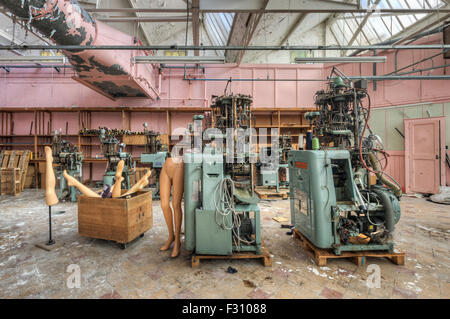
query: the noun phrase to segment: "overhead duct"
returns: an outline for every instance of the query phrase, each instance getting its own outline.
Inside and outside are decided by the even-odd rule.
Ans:
[[[31,25],[58,45],[75,45],[80,46],[103,45],[131,45],[139,46],[134,38],[103,23],[94,20],[81,6],[76,0],[0,0],[1,4],[17,16],[27,21]],[[136,66],[131,63],[132,57],[146,54],[142,50],[118,51],[70,50],[64,52],[78,74],[73,79],[112,99],[124,97],[144,97],[156,99],[158,94],[149,81],[152,77],[152,66]]]

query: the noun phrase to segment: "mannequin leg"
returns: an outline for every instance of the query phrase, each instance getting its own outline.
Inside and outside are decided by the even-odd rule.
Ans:
[[[122,159],[118,164],[116,170],[116,176],[115,174],[116,181],[114,185],[113,186],[114,189],[111,191],[113,199],[114,198],[119,197],[121,194],[121,184],[123,179],[122,174],[124,167],[125,162]]]
[[[46,145],[45,149],[46,163],[46,202],[48,206],[56,205],[59,201],[55,191],[55,186],[56,182],[54,173],[53,168],[53,162],[52,149]]]
[[[169,234],[168,240],[160,249],[161,251],[165,251],[169,249],[171,245],[174,240],[174,236],[172,210],[170,204],[171,180],[167,174],[165,167],[163,167],[160,176],[160,196],[161,206],[167,226]]]
[[[135,193],[141,190],[146,187],[149,183],[148,178],[151,176],[152,172],[151,170],[147,170],[146,174],[132,187],[123,195],[122,196],[122,197],[125,196]]]
[[[175,230],[175,243],[172,252],[171,257],[174,258],[178,256],[180,251],[181,242],[180,237],[182,222],[182,214],[183,214],[181,205],[184,189],[184,164],[182,163],[175,166],[175,172],[173,180],[173,184],[172,205],[174,210]]]
[[[81,183],[73,177],[69,175],[68,174],[66,170],[64,170],[63,173],[63,175],[67,181],[69,187],[72,186],[74,186],[79,189],[81,193],[82,193],[88,197],[92,197],[101,198],[101,196],[97,193],[93,191]]]

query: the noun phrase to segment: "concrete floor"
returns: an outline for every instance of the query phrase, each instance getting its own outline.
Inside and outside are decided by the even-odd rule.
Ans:
[[[202,261],[199,269],[191,269],[189,252],[183,251],[177,259],[169,260],[169,252],[160,252],[159,248],[165,242],[167,231],[158,201],[153,203],[154,227],[143,237],[122,251],[114,242],[79,237],[77,230],[77,204],[58,204],[53,210],[66,210],[65,214],[54,214],[54,238],[65,245],[49,253],[34,246],[47,240],[48,211],[45,205],[44,192],[40,190],[26,190],[18,197],[0,196],[0,298],[450,298],[450,244],[450,207],[428,202],[423,199],[402,197],[402,217],[396,229],[395,239],[399,250],[407,252],[406,266],[397,266],[384,259],[369,259],[367,264],[378,264],[381,269],[381,288],[368,288],[365,281],[370,274],[365,266],[358,267],[349,260],[331,260],[326,267],[318,267],[286,231],[272,218],[281,216],[289,218],[289,201],[265,201],[261,203],[263,225],[262,234],[264,242],[273,255],[273,264],[271,268],[264,268],[259,260],[242,260],[234,261],[222,260]],[[79,265],[81,274],[81,287],[69,289],[66,281],[72,273],[67,272],[67,267],[74,264]],[[235,274],[229,274],[224,271],[231,265],[239,271]]]

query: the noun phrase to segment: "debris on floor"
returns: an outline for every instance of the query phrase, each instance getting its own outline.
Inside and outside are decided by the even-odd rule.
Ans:
[[[407,253],[405,266],[397,266],[386,259],[368,258],[366,264],[358,267],[349,260],[331,259],[325,267],[318,267],[293,237],[284,235],[288,230],[272,219],[270,208],[262,207],[262,240],[272,255],[273,261],[272,267],[264,267],[259,260],[205,260],[199,268],[191,268],[191,252],[181,249],[181,258],[169,259],[170,252],[160,252],[159,248],[167,239],[167,231],[159,201],[153,201],[154,226],[139,241],[122,251],[116,243],[104,240],[81,237],[78,232],[76,203],[59,203],[54,210],[65,210],[66,214],[55,214],[53,219],[53,237],[56,242],[65,242],[64,247],[48,252],[34,246],[48,240],[48,209],[45,204],[43,190],[25,189],[19,197],[0,196],[0,298],[262,298],[450,298],[450,256],[449,252],[450,222],[447,206],[416,198],[405,197],[401,199],[402,217],[396,228],[394,235],[398,250]],[[290,220],[289,202],[280,199],[269,204],[278,210],[276,215]],[[370,265],[379,265],[381,277],[380,288],[368,288],[367,280],[372,273]],[[70,281],[77,268],[80,275],[80,288],[72,288]],[[228,266],[239,271],[232,275],[226,272]]]
[[[273,217],[273,220],[277,221],[279,223],[288,222],[289,220],[287,218],[283,217]]]
[[[437,194],[430,196],[430,199],[431,201],[436,203],[450,205],[450,187],[440,187],[440,191],[439,194]]]
[[[231,274],[234,274],[238,272],[238,270],[230,266],[227,268],[227,272]]]

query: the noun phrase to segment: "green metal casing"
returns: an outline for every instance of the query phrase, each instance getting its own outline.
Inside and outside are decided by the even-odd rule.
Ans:
[[[336,197],[334,189],[333,176],[331,166],[331,158],[345,159],[349,159],[350,155],[348,151],[337,150],[335,151],[327,151],[326,155],[324,151],[291,151],[288,156],[290,167],[290,184],[291,218],[293,225],[313,243],[320,248],[330,248],[335,244],[334,227],[332,217],[332,211],[331,207],[336,205]],[[326,168],[324,164],[328,164]]]
[[[261,170],[259,175],[258,176],[258,180],[259,178],[258,184],[262,186],[278,186],[278,171],[270,170]]]
[[[185,245],[187,250],[194,250],[198,254],[232,255],[232,245],[231,230],[225,230],[218,226],[216,222],[216,211],[214,203],[215,190],[220,181],[224,179],[223,170],[223,154],[209,154],[189,153],[184,155],[185,165]],[[216,197],[217,203],[220,201]]]
[[[225,178],[224,171],[223,154],[218,154],[185,153],[184,158],[184,167],[185,171],[184,186],[185,233],[185,248],[190,251],[195,251],[196,254],[209,255],[232,255],[233,251],[252,251],[261,255],[260,215],[260,211],[257,203],[235,205],[236,212],[243,212],[247,214],[254,211],[255,217],[255,245],[249,246],[233,247],[232,230],[218,226],[224,224],[230,227],[233,222],[230,215],[224,218],[221,214],[216,212],[215,202],[220,206],[219,195],[215,191],[219,183]]]
[[[196,227],[195,236],[196,242],[195,251],[197,254],[214,255],[232,255],[233,250],[232,243],[232,234],[231,230],[225,230],[218,226],[215,220],[215,210],[208,210],[196,209],[195,212]]]
[[[358,210],[358,204],[356,187],[354,183],[349,151],[343,150],[329,150],[325,151],[291,151],[288,156],[290,168],[290,193],[291,223],[316,246],[320,248],[333,248],[337,255],[344,251],[373,250],[386,250],[393,251],[393,243],[361,245],[341,244],[338,232],[338,227],[340,212]],[[340,165],[344,165],[346,172],[352,178],[346,179],[344,188],[335,188],[331,164],[333,160],[341,160]],[[347,201],[340,201],[343,197]]]
[[[195,250],[195,244],[196,240],[195,235],[196,231],[195,218],[195,210],[201,206],[202,200],[201,188],[202,170],[202,153],[186,153],[184,156],[184,209],[185,219],[184,223],[185,227],[185,246],[186,250],[191,251]]]

